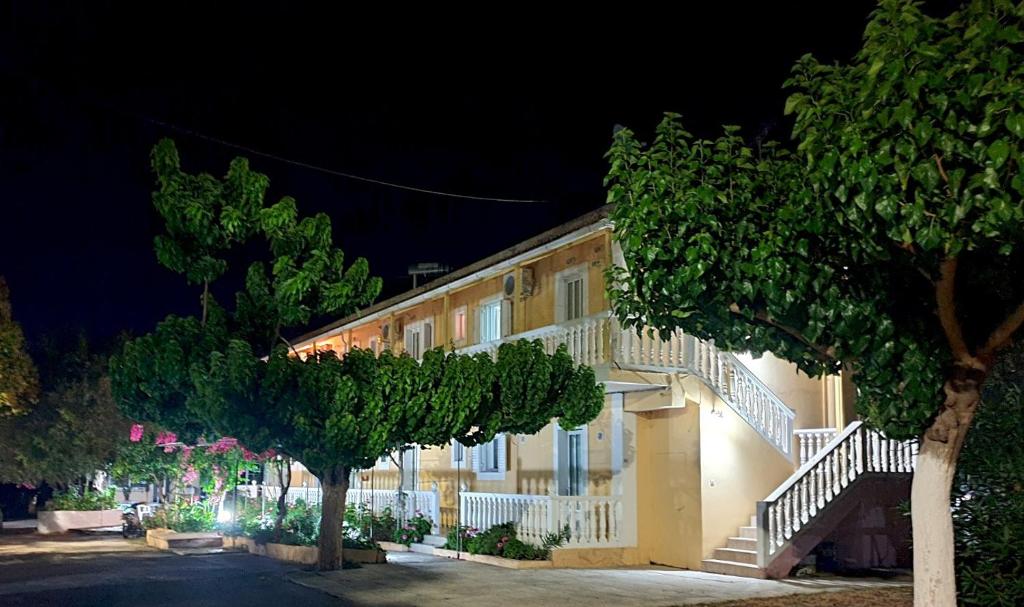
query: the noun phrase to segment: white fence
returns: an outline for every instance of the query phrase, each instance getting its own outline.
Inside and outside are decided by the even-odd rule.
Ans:
[[[378,515],[389,508],[395,516],[406,520],[419,513],[429,518],[434,526],[433,532],[438,533],[440,522],[440,512],[438,494],[433,491],[404,491],[377,489],[348,489],[346,496],[346,505],[364,506]],[[287,490],[286,500],[290,505],[301,499],[309,504],[320,504],[322,500],[322,490],[317,487],[292,487]],[[280,495],[280,487],[272,486],[263,486],[264,495],[269,499],[276,500]],[[404,502],[404,509],[400,507],[400,502]]]
[[[460,520],[462,525],[483,531],[497,524],[512,522],[516,523],[517,535],[523,541],[537,545],[541,544],[545,535],[567,529],[571,538],[564,544],[569,547],[608,547],[630,545],[636,540],[624,537],[622,522],[623,516],[621,498],[614,496],[542,496],[511,494],[465,492],[460,494]]]

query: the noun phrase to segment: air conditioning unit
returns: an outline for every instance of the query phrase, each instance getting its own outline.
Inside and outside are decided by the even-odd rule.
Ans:
[[[505,275],[503,281],[504,291],[505,297],[512,297],[515,292],[515,278],[514,274],[510,273]]]

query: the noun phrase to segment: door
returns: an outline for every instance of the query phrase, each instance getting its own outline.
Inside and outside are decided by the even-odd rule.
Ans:
[[[566,431],[556,424],[555,429],[556,434],[555,451],[558,495],[578,496],[587,494],[587,478],[588,462],[587,433],[585,426]]]

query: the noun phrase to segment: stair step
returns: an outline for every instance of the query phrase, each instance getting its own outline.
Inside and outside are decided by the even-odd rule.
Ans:
[[[736,549],[756,551],[757,547],[757,540],[752,538],[744,537],[730,537],[726,547]]]
[[[757,540],[757,529],[755,526],[743,527],[739,527],[739,536],[745,538]]]
[[[443,547],[447,541],[447,538],[443,536],[433,535],[428,534],[424,536],[422,543],[428,545],[436,547]]]
[[[717,559],[706,559],[702,561],[702,568],[705,572],[744,577],[763,579],[767,577],[765,571],[755,565]]]
[[[757,552],[753,550],[745,550],[730,548],[719,548],[714,550],[714,559],[752,565],[756,565],[757,561]]]
[[[412,552],[424,554],[433,555],[435,547],[431,545],[419,543],[411,543],[408,549]]]

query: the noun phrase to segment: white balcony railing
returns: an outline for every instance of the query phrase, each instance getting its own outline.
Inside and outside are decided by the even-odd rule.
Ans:
[[[800,429],[793,431],[799,442],[799,462],[801,466],[825,447],[836,435],[839,432],[833,428],[819,428],[815,429]]]
[[[462,492],[460,496],[460,524],[483,531],[495,525],[510,522],[516,523],[517,537],[526,542],[537,545],[542,543],[545,535],[568,529],[570,537],[564,546],[571,547],[608,547],[630,545],[632,540],[624,537],[622,522],[623,516],[621,498],[614,496],[544,496],[512,494]]]
[[[510,336],[503,339],[458,349],[458,353],[471,354],[487,352],[493,356],[502,342],[524,339],[542,341],[548,353],[552,353],[563,343],[576,363],[594,366],[613,363],[623,369],[669,372],[685,372],[699,377],[757,432],[787,457],[792,456],[794,411],[790,409],[740,361],[730,353],[720,351],[713,342],[701,340],[680,331],[673,332],[667,340],[643,331],[639,336],[634,330],[622,328],[606,312],[569,322],[552,325]]]
[[[862,422],[857,421],[850,424],[797,470],[791,477],[763,501],[757,503],[758,553],[758,565],[763,568],[771,562],[793,538],[852,483],[866,473],[892,474],[897,473],[908,474],[914,472],[918,448],[916,441],[899,441],[886,438],[880,432],[864,427]]]

